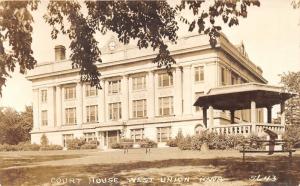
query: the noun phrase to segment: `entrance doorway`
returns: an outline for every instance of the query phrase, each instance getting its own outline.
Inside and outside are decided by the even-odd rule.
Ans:
[[[105,131],[104,134],[104,146],[108,148],[111,148],[111,145],[115,143],[118,143],[120,138],[120,130],[115,130],[113,131]]]

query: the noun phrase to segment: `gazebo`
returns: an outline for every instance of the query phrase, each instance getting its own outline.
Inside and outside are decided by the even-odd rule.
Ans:
[[[194,104],[194,106],[202,107],[203,115],[203,123],[205,127],[213,131],[220,133],[237,134],[241,134],[246,135],[252,133],[263,134],[263,129],[266,128],[278,133],[283,132],[285,124],[285,101],[296,95],[289,92],[284,91],[282,87],[268,85],[264,84],[256,83],[246,83],[244,84],[239,84],[216,87],[211,89],[205,94],[199,97]],[[230,125],[220,125],[218,126],[214,125],[214,109],[221,110],[226,110],[230,111]],[[235,111],[245,109],[250,109],[250,123],[235,123]],[[272,124],[272,107],[280,103],[281,124]],[[257,123],[256,108],[267,108],[267,123]]]

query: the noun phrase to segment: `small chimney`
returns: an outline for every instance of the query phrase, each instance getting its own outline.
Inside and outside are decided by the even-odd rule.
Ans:
[[[62,45],[56,45],[54,49],[55,49],[55,61],[60,61],[65,59],[65,50],[66,50],[64,46]]]

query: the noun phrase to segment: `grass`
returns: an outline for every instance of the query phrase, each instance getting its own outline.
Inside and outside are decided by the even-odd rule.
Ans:
[[[229,185],[299,185],[300,181],[300,153],[295,154],[291,163],[286,155],[259,155],[247,156],[246,162],[242,162],[241,154],[237,151],[210,151],[206,152],[190,151],[181,151],[175,148],[168,148],[164,149],[152,149],[151,154],[145,154],[143,149],[130,150],[128,154],[123,154],[123,151],[107,152],[100,152],[96,150],[84,151],[71,151],[37,152],[0,153],[0,184],[17,186],[20,185],[103,185],[103,182],[113,181],[113,177],[119,180],[113,185],[126,185],[135,178],[141,178],[136,180],[136,185],[173,185],[182,178],[188,179],[188,182],[179,182],[183,185],[220,185],[224,186]],[[277,178],[276,182],[271,181],[273,175]],[[211,178],[215,178],[216,182],[212,182]],[[250,179],[256,177],[256,181]],[[221,178],[223,182],[217,182],[221,180],[217,180]],[[152,183],[146,183],[152,180]]]

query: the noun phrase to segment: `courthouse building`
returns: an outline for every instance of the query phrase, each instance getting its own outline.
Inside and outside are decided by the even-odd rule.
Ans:
[[[66,146],[66,139],[85,137],[87,140],[96,139],[100,142],[99,148],[110,148],[111,144],[119,141],[123,138],[130,138],[137,142],[145,137],[158,142],[158,146],[164,146],[169,139],[175,137],[180,131],[184,135],[193,135],[206,128],[202,119],[203,115],[202,108],[193,106],[199,96],[208,94],[212,88],[252,82],[263,84],[268,82],[263,78],[261,68],[252,63],[245,51],[243,44],[235,46],[222,34],[215,49],[211,47],[207,37],[199,34],[180,38],[176,44],[169,44],[169,49],[176,62],[172,67],[170,76],[164,69],[159,69],[153,61],[157,54],[151,49],[144,49],[140,50],[135,46],[124,46],[112,37],[105,47],[101,49],[103,62],[97,65],[100,72],[102,89],[98,90],[87,83],[80,82],[79,69],[71,69],[71,61],[65,58],[65,47],[61,45],[55,47],[55,61],[40,63],[27,75],[27,79],[32,80],[34,125],[31,134],[32,143],[40,143],[40,138],[45,133],[51,143]],[[225,126],[230,124],[231,115],[228,111],[214,110],[214,126]],[[233,119],[239,121],[248,121],[250,117],[249,110],[238,110]],[[263,114],[262,109],[256,109],[257,122],[263,122]]]

